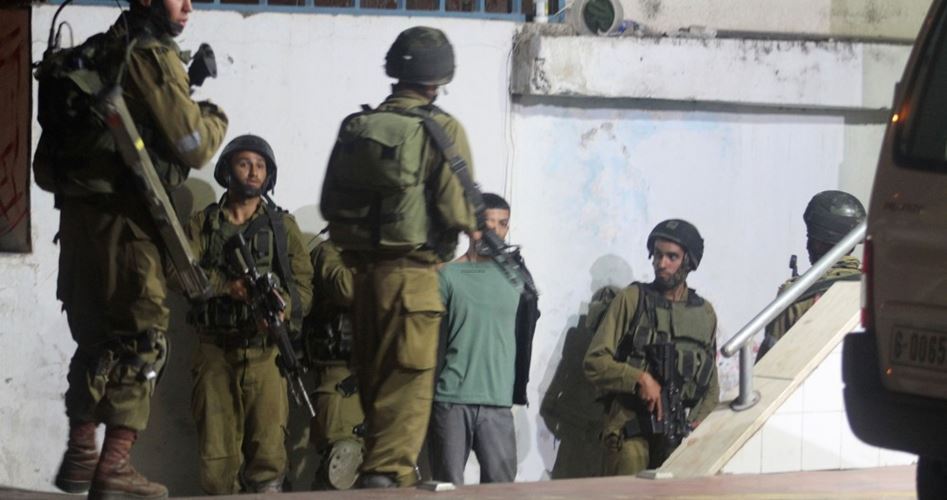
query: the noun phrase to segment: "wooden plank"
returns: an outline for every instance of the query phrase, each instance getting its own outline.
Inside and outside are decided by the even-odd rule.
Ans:
[[[726,403],[721,404],[685,441],[671,456],[659,470],[665,477],[669,472],[674,479],[716,475],[740,449],[763,425],[849,332],[855,328],[859,319],[859,300],[860,288],[858,283],[837,283],[797,322],[756,367],[753,388],[761,393],[761,399],[756,406],[741,412],[733,412]]]

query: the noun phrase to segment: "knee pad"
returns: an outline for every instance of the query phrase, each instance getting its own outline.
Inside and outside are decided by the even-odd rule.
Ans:
[[[359,468],[363,460],[364,451],[362,443],[353,439],[343,439],[333,444],[331,448],[325,456],[320,471],[323,481],[333,489],[344,490],[352,488],[358,479],[359,475]]]

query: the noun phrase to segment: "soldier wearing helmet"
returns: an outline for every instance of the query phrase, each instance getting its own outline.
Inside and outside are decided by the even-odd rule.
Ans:
[[[720,398],[716,362],[716,316],[712,305],[686,285],[687,275],[698,268],[704,252],[704,242],[697,229],[685,220],[671,219],[659,223],[649,235],[646,244],[655,274],[652,283],[633,283],[612,300],[591,341],[584,363],[586,376],[602,397],[606,405],[606,415],[601,439],[604,447],[604,475],[633,475],[646,468],[658,468],[672,451],[651,427],[652,416],[657,419],[670,418],[672,410],[663,403],[661,382],[650,372],[657,368],[646,353],[652,345],[670,343],[678,359],[675,369],[680,381],[680,396],[682,404],[677,413],[685,422],[685,433],[695,428],[712,410]]]
[[[171,189],[183,183],[191,170],[207,165],[219,147],[227,129],[226,115],[213,103],[192,101],[188,78],[174,37],[182,32],[192,12],[190,0],[130,0],[130,8],[105,32],[93,36],[74,49],[49,48],[37,72],[45,107],[40,113],[43,129],[33,163],[38,185],[55,194],[61,219],[59,236],[60,262],[57,296],[62,302],[77,349],[69,365],[65,403],[69,426],[68,443],[54,484],[67,493],[88,493],[91,498],[166,498],[167,487],[146,479],[131,466],[131,448],[150,419],[151,398],[168,354],[166,334],[171,314],[165,302],[169,282],[162,265],[167,253],[159,233],[161,222],[153,219],[105,125],[93,118],[88,100],[73,99],[79,87],[120,84],[133,121],[164,188]],[[45,87],[65,73],[75,72],[83,68],[82,85]],[[105,424],[105,436],[100,455],[96,437],[98,424]],[[50,106],[51,102],[67,102],[76,107]],[[79,119],[56,119],[71,113]]]
[[[204,493],[215,495],[237,494],[241,484],[247,492],[280,492],[287,468],[287,457],[284,445],[288,414],[287,386],[276,363],[278,349],[260,328],[248,305],[248,291],[244,279],[234,273],[224,254],[228,241],[240,233],[246,241],[260,273],[275,273],[287,306],[284,313],[291,336],[298,333],[311,300],[313,271],[300,230],[293,216],[276,206],[267,195],[276,185],[277,164],[272,148],[264,139],[254,135],[241,135],[226,145],[216,164],[214,178],[227,190],[218,203],[213,203],[192,217],[186,229],[192,247],[213,288],[213,297],[192,307],[187,319],[195,328],[199,342],[193,365],[192,413],[197,424],[200,461],[199,478]]]
[[[861,222],[866,218],[866,212],[861,202],[851,194],[841,191],[831,190],[818,193],[809,201],[803,216],[807,229],[807,248],[810,264],[814,264],[819,260]],[[851,249],[848,255],[844,256],[825,272],[822,277],[766,327],[763,341],[760,346],[757,356],[758,362],[815,303],[828,288],[837,281],[857,281],[861,279],[860,264],[859,260],[851,255]],[[792,278],[780,286],[777,295],[798,279]]]
[[[418,480],[416,462],[427,430],[433,392],[439,328],[444,309],[438,288],[437,265],[453,258],[459,232],[476,230],[475,212],[453,167],[465,165],[472,176],[471,151],[463,127],[455,118],[433,105],[439,86],[452,80],[455,68],[453,48],[443,32],[430,27],[414,27],[401,32],[386,55],[385,73],[398,80],[388,98],[376,108],[351,115],[344,120],[326,172],[320,204],[323,216],[329,223],[329,239],[340,248],[346,264],[356,269],[352,310],[354,334],[353,359],[357,369],[359,392],[365,412],[365,456],[361,468],[360,487],[412,486]]]

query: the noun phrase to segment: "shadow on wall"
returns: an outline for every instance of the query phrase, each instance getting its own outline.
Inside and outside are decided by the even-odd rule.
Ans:
[[[595,388],[586,380],[583,368],[583,360],[594,333],[587,324],[588,318],[597,316],[606,305],[591,300],[579,305],[579,310],[588,309],[587,313],[579,316],[574,326],[568,328],[561,342],[561,357],[545,393],[539,412],[544,423],[558,443],[555,463],[550,473],[552,479],[579,478],[600,476],[602,468],[602,450],[599,439],[603,410],[602,405],[597,401]],[[590,268],[592,297],[598,295],[601,290],[611,287],[621,289],[631,282],[633,274],[631,267],[620,256],[606,255],[597,259]],[[570,316],[570,325],[575,317]]]
[[[167,304],[171,312],[168,335],[170,350],[169,360],[163,372],[151,406],[151,416],[148,427],[142,434],[132,453],[133,464],[148,478],[166,484],[172,496],[188,496],[201,495],[198,468],[197,432],[190,408],[190,399],[192,384],[191,367],[193,354],[197,346],[196,336],[185,320],[189,306],[186,298],[172,291],[168,298]],[[172,193],[171,197],[178,213],[183,216],[185,225],[189,215],[218,200],[213,187],[205,181],[193,178],[187,180],[183,186]]]

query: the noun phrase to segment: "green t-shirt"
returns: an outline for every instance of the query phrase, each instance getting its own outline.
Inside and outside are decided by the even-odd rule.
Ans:
[[[482,262],[455,262],[445,265],[440,272],[440,290],[447,311],[444,318],[447,331],[445,360],[436,380],[435,401],[449,403],[489,405],[511,407],[515,373],[516,342],[515,337],[516,314],[519,302],[519,291],[512,286],[493,262]]]

